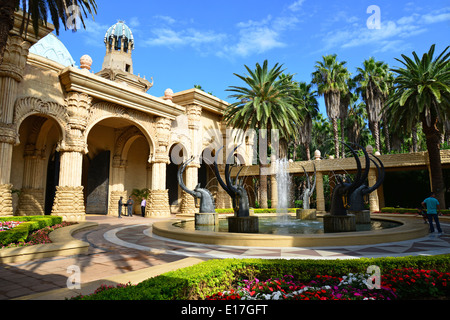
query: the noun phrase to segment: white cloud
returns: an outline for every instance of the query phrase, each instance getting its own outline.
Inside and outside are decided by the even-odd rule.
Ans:
[[[191,28],[186,29],[177,31],[170,28],[165,27],[152,30],[156,37],[154,37],[146,40],[144,44],[148,46],[167,46],[171,47],[176,46],[190,46],[195,47],[202,44],[213,43],[223,40],[226,36],[223,34],[219,34],[212,31],[201,31]]]
[[[383,19],[383,14],[381,17],[381,29],[370,29],[364,24],[346,24],[342,27],[338,29],[334,28],[333,31],[329,31],[322,36],[326,50],[333,48],[353,48],[361,46],[372,45],[375,47],[375,52],[384,52],[389,50],[394,51],[401,51],[410,47],[406,39],[428,31],[426,25],[440,22],[450,20],[450,15],[445,9],[438,12],[433,12],[428,14],[422,15],[415,13],[408,16],[403,16],[395,21]]]
[[[132,17],[127,24],[132,28],[136,28],[140,26],[140,22],[138,17]]]
[[[104,47],[104,37],[106,32],[111,25],[104,25],[90,19],[85,19],[85,24],[86,28],[81,28],[76,32],[80,32],[83,36],[85,44],[89,46],[100,47]]]
[[[288,7],[290,11],[296,12],[300,10],[301,10],[301,8],[305,0],[297,0]]]

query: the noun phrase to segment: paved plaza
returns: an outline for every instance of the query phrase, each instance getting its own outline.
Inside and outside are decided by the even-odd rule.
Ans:
[[[64,299],[77,294],[66,289],[72,266],[78,267],[81,272],[80,280],[83,294],[98,287],[100,283],[136,283],[150,277],[172,270],[194,264],[207,259],[237,258],[296,259],[349,259],[365,257],[391,257],[411,255],[433,255],[450,253],[450,224],[444,219],[440,219],[444,234],[440,235],[434,234],[414,240],[372,245],[337,247],[287,248],[265,248],[211,245],[185,242],[161,238],[152,234],[151,224],[162,219],[150,219],[137,216],[119,218],[89,214],[85,220],[98,223],[98,227],[77,232],[73,237],[90,243],[89,253],[83,255],[49,258],[19,263],[0,264],[0,299]],[[177,219],[174,215],[171,219]]]

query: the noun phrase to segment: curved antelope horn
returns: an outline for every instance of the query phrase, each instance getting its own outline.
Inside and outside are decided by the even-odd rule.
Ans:
[[[244,167],[243,165],[239,170],[236,176],[235,181],[235,185],[236,185],[240,184],[238,182],[239,175],[242,170]]]
[[[235,193],[239,192],[233,184],[230,177],[230,164],[231,160],[234,155],[234,152],[238,149],[240,145],[236,147],[235,147],[231,153],[229,155],[226,162],[225,171],[225,176],[227,185],[231,192]]]
[[[351,185],[348,188],[348,193],[350,194],[357,188],[363,184],[367,178],[369,172],[370,166],[370,159],[367,153],[367,151],[358,144],[354,143],[351,143],[362,149],[363,152],[365,157],[365,167],[364,172],[362,172],[361,163],[354,149],[352,149],[349,145],[344,142],[341,142],[344,144],[350,149],[357,163],[357,173],[355,178]]]
[[[192,190],[188,189],[184,183],[182,176],[185,169],[188,164],[194,160],[194,156],[191,157],[191,158],[186,161],[180,166],[178,170],[177,175],[178,182],[181,188],[186,192],[194,196],[195,196],[195,194]]]
[[[372,159],[370,159],[375,165],[377,168],[378,173],[378,177],[376,182],[373,186],[368,188],[366,193],[370,193],[380,187],[384,180],[385,174],[384,166],[382,162],[379,158],[374,155],[372,155],[377,161],[379,164],[379,165]]]
[[[219,183],[224,190],[233,198],[234,198],[234,194],[228,187],[225,183],[220,176],[220,175],[217,164],[217,157],[220,152],[223,148],[223,145],[216,153],[214,160],[214,172]],[[227,169],[228,168],[224,169],[227,170]]]

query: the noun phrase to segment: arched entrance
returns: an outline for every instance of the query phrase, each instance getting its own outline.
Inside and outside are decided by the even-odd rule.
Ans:
[[[14,147],[12,157],[11,183],[13,184],[13,207],[15,211],[15,215],[37,215],[50,214],[53,204],[56,187],[58,183],[59,173],[59,159],[58,146],[63,137],[63,130],[60,125],[55,119],[48,115],[36,113],[25,116],[18,125],[19,127],[18,131],[20,139],[20,144]]]
[[[136,190],[140,191],[150,189],[151,183],[151,173],[148,161],[150,156],[151,144],[147,135],[132,120],[112,117],[101,120],[90,127],[87,133],[87,139],[88,153],[84,156],[82,182],[84,187],[86,214],[103,214],[118,215],[118,201],[122,196],[124,204],[131,195],[134,202],[134,212],[138,212],[140,199],[138,199]]]

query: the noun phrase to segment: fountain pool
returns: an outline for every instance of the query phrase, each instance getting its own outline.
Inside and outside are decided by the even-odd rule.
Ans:
[[[263,217],[259,216],[259,233],[262,234],[287,235],[293,235],[324,234],[322,218],[315,220],[299,220],[294,217],[287,216],[283,217],[275,216]],[[219,219],[219,225],[215,226],[196,226],[194,221],[190,220],[182,221],[174,224],[174,226],[186,230],[210,231],[219,232],[228,232],[228,226],[227,219]],[[401,225],[399,222],[373,219],[370,224],[357,224],[357,231],[373,231],[397,227]]]

